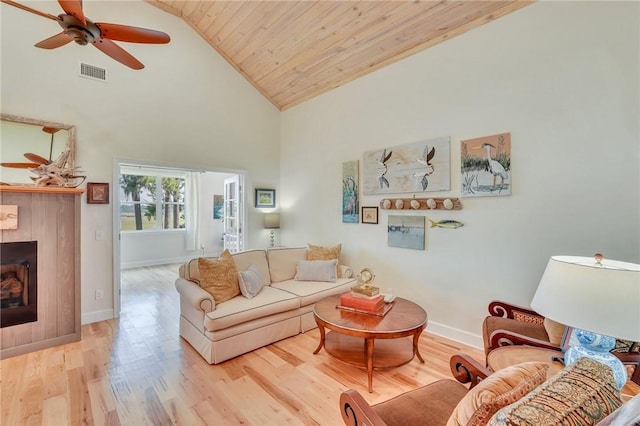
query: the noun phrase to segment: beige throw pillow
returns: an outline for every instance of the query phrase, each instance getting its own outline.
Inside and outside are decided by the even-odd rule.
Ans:
[[[325,247],[307,244],[307,260],[332,260],[334,259],[339,260],[341,252],[341,244],[331,247]],[[341,279],[342,275],[339,266],[337,268],[337,277]]]
[[[517,401],[546,380],[549,364],[541,362],[525,362],[495,372],[471,389],[457,405],[448,421],[446,426],[484,426],[498,410]]]
[[[237,268],[229,251],[225,250],[216,261],[204,258],[198,258],[198,266],[200,273],[200,286],[212,295],[216,303],[222,303],[240,294]]]

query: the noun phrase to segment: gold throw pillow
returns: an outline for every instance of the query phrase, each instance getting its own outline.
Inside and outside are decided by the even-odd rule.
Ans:
[[[498,410],[515,402],[527,394],[546,380],[549,364],[541,362],[524,362],[495,372],[471,389],[457,405],[448,421],[446,426],[484,426]]]
[[[307,260],[332,260],[334,259],[339,260],[341,252],[341,244],[331,247],[326,247],[318,246],[311,244],[307,244],[307,255],[306,253]],[[342,279],[342,275],[338,263],[337,266],[337,277]]]
[[[241,294],[238,279],[238,272],[234,261],[229,251],[225,250],[216,261],[204,258],[198,258],[198,265],[200,273],[200,286],[212,295],[216,304],[224,302],[240,294]]]

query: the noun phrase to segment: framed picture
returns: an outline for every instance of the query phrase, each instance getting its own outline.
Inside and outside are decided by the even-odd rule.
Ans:
[[[511,133],[504,133],[495,135],[461,141],[461,173],[462,197],[507,196],[511,194]]]
[[[362,211],[361,215],[363,224],[378,224],[378,207],[364,207],[364,205],[361,209]]]
[[[224,199],[223,195],[213,195],[213,219],[222,219],[223,217],[223,205]]]
[[[91,183],[91,182],[87,184],[87,204],[109,204],[109,183]]]
[[[273,189],[255,189],[255,208],[274,208],[276,205],[276,191]]]
[[[420,216],[388,215],[388,247],[395,247],[421,250],[425,250],[425,216]]]
[[[360,220],[359,215],[359,190],[358,167],[358,160],[354,161],[346,162],[342,164],[343,175],[342,178],[342,223],[359,223]]]
[[[377,150],[365,152],[363,156],[363,177],[362,181],[363,194],[367,195],[405,193],[420,193],[450,190],[450,137],[446,136],[397,146],[388,146]]]

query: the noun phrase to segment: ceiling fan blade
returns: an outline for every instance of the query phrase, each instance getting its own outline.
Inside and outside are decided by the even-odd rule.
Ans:
[[[16,2],[11,0],[0,0],[1,2],[15,7],[34,14],[50,19],[55,21],[59,21],[60,19],[56,16],[46,13],[37,10]]]
[[[61,130],[60,128],[47,127],[43,127],[42,130],[43,132],[51,134],[54,134]]]
[[[4,167],[15,168],[26,169],[31,168],[35,168],[39,166],[39,164],[33,163],[20,163],[2,162],[4,163],[0,163],[0,166]]]
[[[163,32],[149,29],[124,25],[108,23],[95,23],[100,28],[102,37],[117,41],[141,43],[156,44],[164,44],[169,43],[170,39],[169,35]]]
[[[58,2],[64,11],[68,14],[73,16],[79,20],[86,26],[86,19],[83,12],[82,0],[58,0]]]
[[[35,164],[37,165],[46,164],[50,162],[49,160],[36,154],[30,153],[25,153],[24,156],[31,161],[38,164]]]
[[[46,49],[54,49],[70,43],[74,39],[69,36],[63,32],[60,33],[39,42],[34,46],[36,47]]]
[[[107,55],[119,62],[133,69],[139,70],[144,68],[144,65],[134,57],[110,40],[103,38],[93,43],[94,46]]]

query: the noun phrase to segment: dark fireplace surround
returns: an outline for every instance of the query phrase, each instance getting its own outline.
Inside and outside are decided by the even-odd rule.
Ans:
[[[2,278],[2,299],[0,299],[0,328],[37,321],[37,241],[27,241],[25,242],[0,242],[0,274]]]

